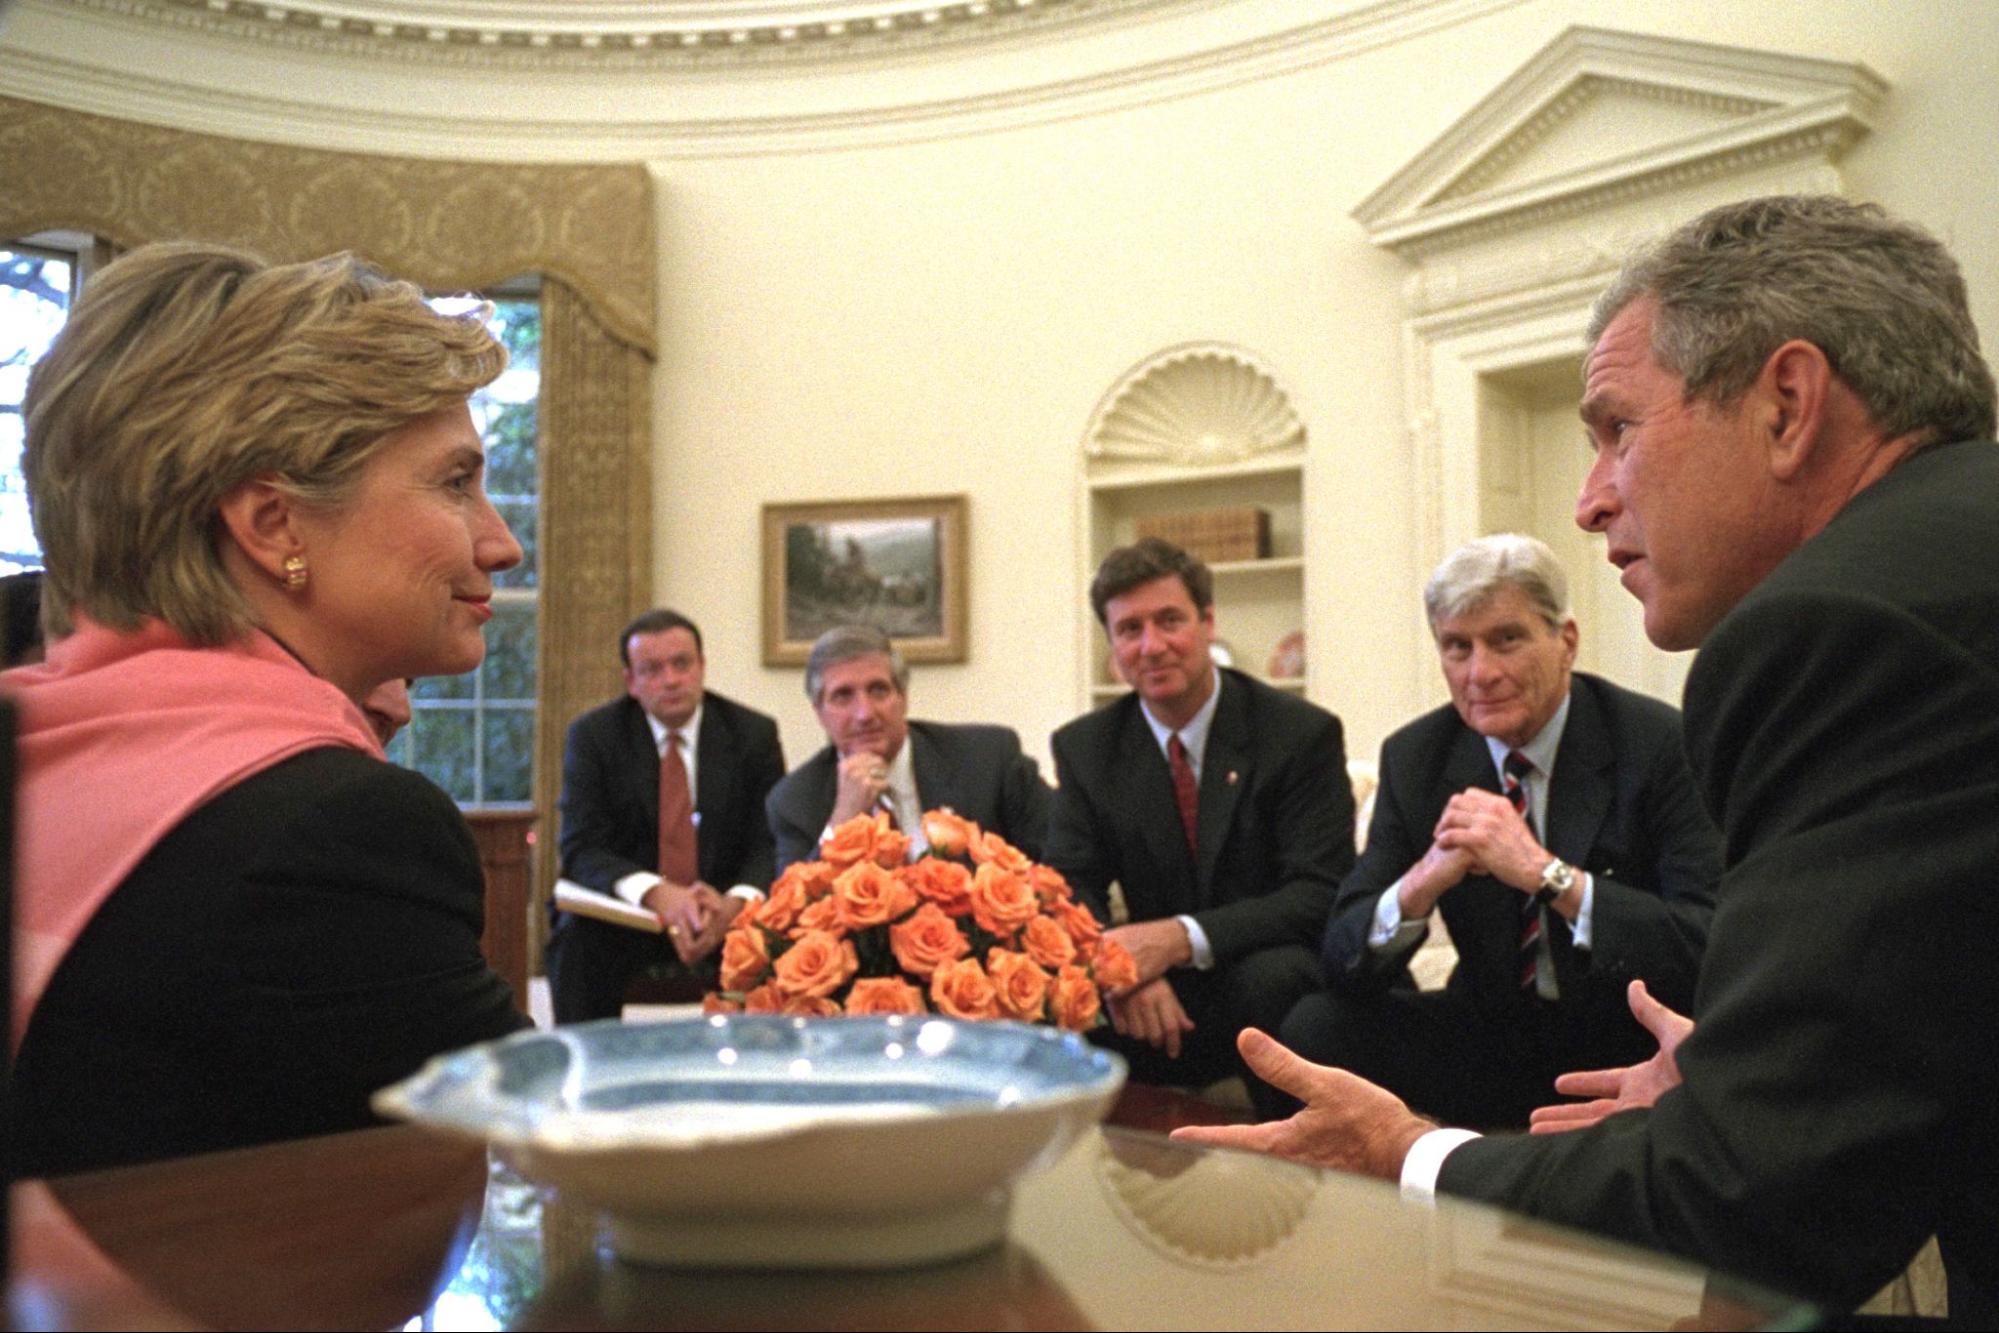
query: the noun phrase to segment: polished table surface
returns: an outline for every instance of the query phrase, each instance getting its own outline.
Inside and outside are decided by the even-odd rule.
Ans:
[[[524,1181],[478,1146],[402,1126],[14,1186],[11,1315],[14,1328],[392,1328],[421,1317],[426,1328],[1185,1328],[1231,1327],[1588,1328],[1809,1326],[1815,1311],[1689,1267],[1461,1202],[1409,1204],[1390,1186],[1246,1155],[1184,1148],[1149,1132],[1107,1126],[1018,1189],[1009,1240],[998,1249],[958,1262],[888,1273],[673,1272],[631,1265],[608,1254],[594,1216]]]

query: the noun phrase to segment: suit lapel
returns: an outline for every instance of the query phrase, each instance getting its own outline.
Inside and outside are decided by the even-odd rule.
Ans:
[[[701,724],[697,737],[696,781],[697,850],[703,878],[711,878],[711,843],[719,845],[726,815],[733,793],[736,755],[732,731],[726,719],[710,697],[704,697]]]
[[[961,803],[953,779],[955,775],[949,771],[931,738],[913,722],[909,727],[907,743],[911,746],[912,769],[917,790],[919,814],[946,806],[958,810]]]
[[[1553,855],[1580,866],[1590,854],[1609,811],[1614,785],[1609,772],[1615,760],[1606,726],[1594,695],[1572,678],[1570,711],[1549,784],[1548,817],[1545,844]]]
[[[1198,837],[1199,864],[1196,884],[1199,902],[1204,906],[1212,904],[1214,878],[1222,850],[1232,827],[1239,796],[1251,778],[1247,691],[1239,683],[1223,684],[1204,750],[1199,795]]]
[[[1161,874],[1139,889],[1157,892],[1162,900],[1149,911],[1132,902],[1134,919],[1145,919],[1192,910],[1196,905],[1196,870],[1180,819],[1168,764],[1135,696],[1131,695],[1119,742],[1119,771],[1129,775],[1132,789],[1129,800],[1142,842]],[[1124,884],[1128,901],[1134,892],[1134,884]]]
[[[658,815],[660,800],[659,770],[660,756],[643,708],[636,701],[628,700],[624,743],[628,752],[630,770],[637,775],[636,790],[649,840],[656,845],[658,839]]]

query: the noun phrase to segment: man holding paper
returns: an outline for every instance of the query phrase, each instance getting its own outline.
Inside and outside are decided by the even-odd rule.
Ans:
[[[569,911],[559,912],[547,956],[553,1012],[559,1024],[619,1015],[631,975],[657,961],[710,969],[725,932],[745,902],[759,898],[775,873],[773,843],[763,816],[764,800],[785,769],[775,721],[704,688],[705,664],[699,628],[677,612],[654,609],[635,620],[619,638],[627,694],[580,716],[570,727],[565,747],[560,844],[564,880],[651,913],[665,928],[657,935]]]

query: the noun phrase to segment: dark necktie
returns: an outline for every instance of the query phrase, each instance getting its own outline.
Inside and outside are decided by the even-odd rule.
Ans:
[[[900,822],[892,791],[885,789],[877,798],[874,808],[875,812],[885,816],[891,829],[900,831]]]
[[[1177,733],[1170,737],[1168,744],[1168,756],[1176,803],[1190,852],[1197,855],[1198,806],[1199,802],[1197,781],[1187,757],[1186,748]]]
[[[669,731],[667,748],[661,756],[660,773],[659,843],[658,873],[666,880],[677,885],[690,885],[698,879],[698,855],[692,803],[686,767],[681,751],[680,732]]]
[[[1521,897],[1519,941],[1520,986],[1524,989],[1532,989],[1536,985],[1542,924],[1541,908],[1530,895]],[[1504,792],[1516,811],[1531,828],[1533,824],[1525,781],[1534,770],[1534,764],[1523,754],[1515,750],[1509,752],[1503,763],[1503,780]]]

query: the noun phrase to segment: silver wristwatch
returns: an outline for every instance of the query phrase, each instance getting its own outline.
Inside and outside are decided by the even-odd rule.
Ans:
[[[1540,905],[1550,905],[1577,885],[1579,873],[1575,867],[1556,857],[1550,861],[1541,874],[1540,886],[1533,899]]]

